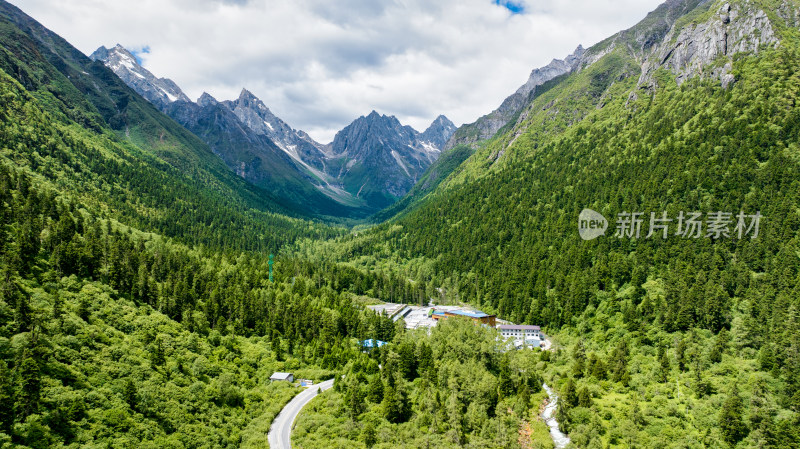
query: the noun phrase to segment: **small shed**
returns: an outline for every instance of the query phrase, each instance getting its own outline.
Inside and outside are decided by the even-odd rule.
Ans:
[[[293,382],[294,378],[293,373],[276,372],[270,377],[270,381],[282,381]]]

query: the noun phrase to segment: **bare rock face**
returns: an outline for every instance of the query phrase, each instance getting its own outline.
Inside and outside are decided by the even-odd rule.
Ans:
[[[110,68],[129,86],[146,99],[161,109],[174,102],[178,101],[189,102],[190,100],[172,80],[165,78],[158,78],[139,64],[134,55],[118,43],[115,47],[108,49],[101,45],[89,58],[93,60],[100,60]]]
[[[324,145],[320,144],[301,131],[292,128],[280,118],[273,114],[263,102],[246,89],[242,89],[239,98],[235,100],[223,102],[239,119],[246,126],[258,135],[266,136],[271,140],[288,155],[299,164],[315,171],[314,175],[319,176],[317,171],[324,170],[326,154]]]
[[[402,125],[396,117],[383,115],[373,111],[368,115],[359,117],[336,134],[330,146],[331,154],[327,161],[327,166],[330,175],[343,184],[345,190],[375,209],[384,208],[407,193],[419,179],[427,168],[440,156],[442,146],[456,128],[445,116],[439,116],[422,134],[408,126]]]
[[[712,13],[708,19],[698,23],[691,23],[677,30],[672,28],[662,42],[643,64],[639,84],[643,86],[653,86],[653,73],[662,66],[674,73],[679,84],[695,76],[704,76],[719,80],[725,88],[729,86],[736,80],[730,72],[732,66],[714,64],[718,58],[742,52],[756,53],[765,46],[774,46],[779,42],[772,24],[766,13],[749,2],[730,2],[722,5]]]

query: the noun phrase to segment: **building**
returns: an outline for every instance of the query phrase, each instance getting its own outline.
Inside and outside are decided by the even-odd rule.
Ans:
[[[542,348],[542,340],[535,338],[530,339],[522,340],[514,340],[513,344],[514,344],[515,349],[530,348]]]
[[[270,377],[270,381],[282,381],[293,382],[294,378],[293,374],[291,373],[276,372]]]
[[[506,340],[511,339],[522,341],[531,340],[540,340],[540,326],[522,325],[498,325],[496,328]]]
[[[471,319],[476,324],[480,324],[492,327],[495,327],[496,323],[496,315],[489,315],[483,312],[477,311],[451,310],[433,310],[431,317],[435,320],[440,320],[455,317],[465,317]]]
[[[501,334],[505,339],[512,338],[519,339],[540,338],[540,326],[524,325],[499,325],[496,327]]]

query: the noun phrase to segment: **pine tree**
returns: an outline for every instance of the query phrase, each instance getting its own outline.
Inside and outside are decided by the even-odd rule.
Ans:
[[[279,337],[274,337],[272,340],[272,348],[275,354],[276,360],[278,361],[282,361],[284,360],[284,356],[282,346],[281,338]]]
[[[418,355],[418,361],[417,365],[419,374],[422,375],[428,374],[433,369],[434,365],[433,357],[431,348],[427,343],[423,342],[419,344]]]
[[[151,363],[154,367],[159,367],[165,365],[166,361],[165,352],[161,338],[157,337],[151,347],[150,353]]]
[[[728,305],[729,297],[720,285],[710,280],[706,285],[705,294],[705,310],[703,315],[706,327],[715,332],[719,332],[727,323],[727,318],[725,315]]]
[[[394,387],[390,386],[384,390],[384,398],[382,404],[385,416],[388,421],[394,423],[399,423],[403,421],[402,406],[401,401]]]
[[[370,402],[375,403],[379,403],[383,401],[384,391],[384,386],[380,374],[375,374],[368,385],[368,389],[367,398]]]
[[[514,394],[514,382],[512,381],[507,363],[504,363],[498,375],[498,394],[501,399],[509,397]]]
[[[723,354],[727,348],[729,337],[728,331],[726,329],[722,329],[719,333],[711,350],[709,354],[709,360],[713,363],[718,363],[722,361]]]
[[[685,339],[681,338],[678,343],[676,347],[676,360],[678,368],[682,372],[684,372],[686,368],[686,361],[685,356],[687,345]]]
[[[772,347],[771,343],[765,343],[761,348],[759,352],[759,365],[762,371],[771,371],[775,366],[775,356]]]
[[[658,351],[659,365],[659,381],[663,383],[667,382],[671,366],[664,347],[660,347]]]
[[[597,357],[596,358],[593,353],[592,357],[595,358],[590,365],[590,372],[592,376],[599,380],[605,380],[607,374],[606,365],[601,358]]]
[[[591,395],[586,387],[582,387],[579,391],[577,396],[578,398],[578,406],[583,407],[589,408],[592,404],[592,400]]]
[[[578,399],[575,384],[572,378],[568,379],[563,388],[562,395],[563,404],[568,408],[575,407],[578,403]]]
[[[129,377],[125,382],[123,392],[123,398],[132,410],[136,410],[137,404],[137,398],[138,392],[135,384]]]
[[[15,413],[18,419],[22,420],[26,417],[38,411],[41,388],[41,377],[40,368],[29,349],[25,349],[21,359],[17,374],[18,378],[15,408]]]
[[[748,429],[743,419],[743,414],[744,406],[735,383],[732,389],[724,403],[720,412],[718,421],[723,437],[730,445],[734,445],[748,434]]]
[[[581,340],[576,346],[574,350],[573,356],[574,362],[572,373],[575,378],[582,378],[584,374],[586,367],[586,356],[584,344]]]
[[[78,300],[78,306],[77,315],[84,321],[88,322],[91,314],[90,309],[90,302],[88,297],[84,294],[80,292]]]
[[[364,393],[357,380],[353,379],[349,383],[344,395],[345,404],[348,414],[353,421],[362,413],[363,413],[365,408],[364,399]]]
[[[1,358],[0,360],[0,431],[9,434],[14,420],[14,412],[13,408],[14,402],[14,394],[12,382],[12,374],[7,365]]]
[[[367,448],[372,448],[377,442],[377,433],[374,424],[369,420],[362,429],[361,438]]]
[[[32,320],[32,311],[30,305],[30,297],[26,294],[15,290],[16,301],[17,305],[15,313],[15,319],[17,326],[18,332],[26,332],[31,330]]]

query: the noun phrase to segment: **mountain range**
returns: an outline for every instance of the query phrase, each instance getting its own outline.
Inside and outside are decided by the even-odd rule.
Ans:
[[[422,133],[402,124],[395,118],[373,112],[359,118],[336,134],[333,142],[326,144],[318,143],[303,131],[294,129],[278,117],[256,96],[244,89],[236,100],[219,101],[206,93],[193,103],[172,80],[157,77],[140,65],[133,54],[118,44],[110,49],[101,46],[89,58],[103,62],[127,84],[154,105],[205,141],[230,169],[246,180],[273,193],[288,205],[316,216],[363,217],[390,205],[406,194],[440,153],[456,128],[445,116],[440,116]]]

